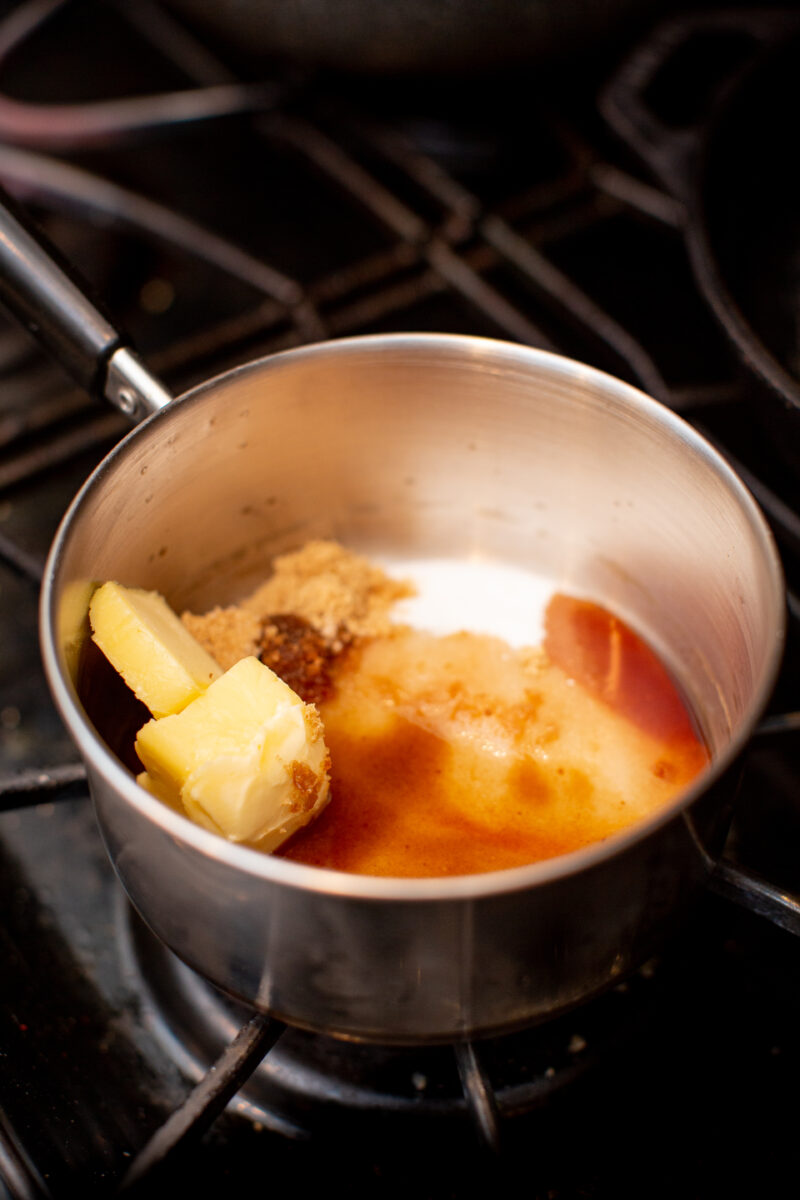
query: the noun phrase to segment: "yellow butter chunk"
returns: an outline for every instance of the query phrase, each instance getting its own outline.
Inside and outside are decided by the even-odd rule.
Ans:
[[[137,783],[152,795],[173,807],[181,807],[179,794],[173,789],[169,788],[162,782],[157,782],[149,776],[146,771],[143,771],[136,776]]]
[[[235,664],[178,714],[151,721],[139,731],[135,748],[147,772],[142,784],[157,796],[178,796],[190,818],[234,841],[258,842],[259,848],[271,851],[320,811],[329,798],[328,757],[320,719],[313,705],[307,705],[263,663],[251,656]]]
[[[135,694],[157,718],[176,713],[205,691],[212,681],[221,675],[221,669],[215,661],[192,636],[161,595],[153,591],[125,587],[115,582],[107,582],[94,592],[89,607],[89,615],[94,641]]]

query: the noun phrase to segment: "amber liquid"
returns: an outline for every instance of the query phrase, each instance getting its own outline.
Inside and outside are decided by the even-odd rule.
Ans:
[[[128,769],[137,774],[144,769],[135,750],[135,739],[139,730],[151,717],[149,710],[141,703],[91,639],[87,639],[82,646],[77,679],[77,689],[85,710],[100,736]]]
[[[565,853],[602,839],[653,813],[687,785],[709,761],[709,754],[672,679],[653,651],[617,618],[596,605],[557,594],[547,608],[543,656],[516,653],[499,640],[466,633],[438,639],[408,629],[357,648],[338,663],[334,695],[320,706],[332,762],[332,801],[320,817],[277,852],[295,861],[362,874],[412,877],[469,874],[519,866]]]

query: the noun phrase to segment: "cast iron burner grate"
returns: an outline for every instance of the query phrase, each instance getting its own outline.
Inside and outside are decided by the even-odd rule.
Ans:
[[[4,6],[0,31],[0,178],[38,217],[130,330],[148,363],[178,389],[259,354],[342,333],[433,329],[488,334],[556,348],[636,382],[705,430],[754,490],[779,540],[789,581],[790,642],[771,711],[747,754],[742,799],[729,846],[748,865],[791,887],[800,835],[796,707],[800,493],[753,415],[755,400],[696,293],[681,245],[682,210],[627,159],[598,122],[593,95],[614,64],[586,62],[579,82],[495,80],[476,103],[475,88],[400,88],[277,71],[255,85],[156,5],[35,2]],[[795,1169],[790,1107],[798,1058],[796,945],[783,933],[708,896],[687,934],[642,975],[547,1027],[463,1047],[394,1050],[349,1046],[251,1017],[191,975],[130,918],[98,841],[79,764],[51,706],[39,668],[33,594],[56,523],[86,473],[125,429],[121,418],[98,409],[9,326],[0,332],[0,611],[9,649],[0,672],[0,722],[3,728],[0,902],[4,971],[0,979],[0,1196],[23,1197],[118,1191],[132,1159],[143,1190],[163,1182],[243,1184],[267,1159],[279,1183],[340,1184],[353,1193],[468,1195],[501,1178],[538,1196],[641,1195],[641,1178],[618,1159],[621,1128],[658,1165],[647,1194],[715,1196],[738,1191],[750,1170],[763,1192],[770,1169],[762,1147],[773,1145],[773,1168]],[[778,892],[766,889],[755,903],[793,922]],[[410,1146],[431,1149],[434,1166],[425,1180]],[[187,1137],[194,1155],[172,1154]]]
[[[287,1136],[300,1137],[322,1132],[333,1107],[358,1119],[392,1117],[402,1122],[446,1121],[464,1128],[470,1119],[494,1149],[500,1134],[474,1090],[480,1083],[470,1076],[486,1074],[498,1113],[527,1113],[545,1103],[556,1091],[570,1085],[603,1056],[613,1054],[641,1028],[644,1010],[651,1005],[643,996],[656,972],[652,962],[633,980],[619,985],[612,997],[587,1006],[579,1016],[548,1023],[532,1036],[530,1032],[482,1041],[478,1046],[385,1047],[339,1040],[294,1029],[282,1031],[276,1045],[243,1085],[236,1103],[252,1119]],[[195,974],[170,953],[121,898],[116,916],[125,967],[147,1003],[147,1019],[153,1021],[155,1033],[187,1076],[199,1081],[253,1015]]]
[[[731,963],[742,947],[737,938],[758,938],[758,932],[729,920],[729,914],[711,901],[700,909],[697,929],[606,994],[540,1027],[456,1047],[392,1047],[352,1044],[290,1028],[280,1033],[266,1019],[254,1029],[245,1024],[249,1014],[178,963],[121,902],[118,912],[125,928],[121,938],[124,955],[147,1002],[146,1016],[189,1078],[200,1079],[240,1028],[273,1047],[236,1096],[235,1108],[260,1126],[289,1138],[351,1142],[356,1136],[371,1142],[377,1154],[400,1141],[458,1146],[475,1170],[484,1161],[518,1167],[534,1147],[543,1167],[551,1156],[544,1142],[554,1137],[560,1155],[580,1124],[572,1125],[578,1113],[605,1128],[636,1121],[634,1112],[649,1072],[657,1072],[664,1092],[644,1120],[658,1119],[687,1092],[687,1075],[702,1093],[704,1072],[738,1070],[729,1051],[731,1037],[748,1041],[752,1034],[742,1034],[743,1007],[729,996]],[[780,1062],[778,1073],[791,1072],[791,1051],[798,1037],[786,1027],[780,1044],[770,1044],[766,1057]],[[709,951],[718,922],[724,919],[728,938],[722,950]],[[568,1112],[567,1126],[548,1132],[548,1119]],[[596,1113],[598,1079],[607,1110],[603,1119]],[[489,1110],[475,1091],[483,1086],[490,1090]],[[797,993],[796,973],[788,993]]]

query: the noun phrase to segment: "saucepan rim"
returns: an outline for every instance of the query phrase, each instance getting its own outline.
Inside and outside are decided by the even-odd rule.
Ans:
[[[417,902],[466,899],[538,887],[589,869],[616,856],[645,839],[683,812],[722,775],[741,753],[771,695],[782,658],[786,626],[783,574],[778,551],[766,520],[745,485],[720,454],[681,417],[640,390],[599,369],[542,349],[469,335],[424,333],[360,335],[301,346],[250,361],[198,384],[130,431],[101,461],[75,496],[60,524],[47,559],[40,602],[40,639],[45,670],[56,704],[85,762],[105,778],[118,795],[164,832],[203,855],[276,885],[362,900]],[[285,366],[287,361],[376,350],[383,346],[410,352],[439,349],[462,354],[490,350],[502,360],[522,366],[543,366],[553,375],[594,385],[658,422],[708,463],[735,497],[764,552],[774,604],[775,630],[762,673],[734,736],[690,786],[659,812],[609,837],[572,852],[532,864],[480,874],[416,878],[364,876],[301,864],[227,841],[176,812],[141,788],[99,737],[78,699],[56,642],[59,571],[74,529],[88,500],[131,447],[155,435],[160,426],[177,419],[190,420],[189,410],[209,393],[246,374]]]

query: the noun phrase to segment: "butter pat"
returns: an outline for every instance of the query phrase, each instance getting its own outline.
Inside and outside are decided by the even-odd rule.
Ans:
[[[321,811],[329,797],[329,760],[320,719],[314,706],[306,704],[266,666],[253,656],[236,663],[179,713],[148,722],[139,732],[135,747],[147,773],[139,780],[153,794],[181,802],[190,818],[234,841],[258,842],[259,848],[270,852]]]
[[[215,661],[192,636],[161,595],[153,591],[125,587],[115,582],[107,582],[94,592],[89,607],[89,615],[94,641],[135,694],[157,718],[179,712],[204,692],[210,683],[221,675],[221,669]]]

